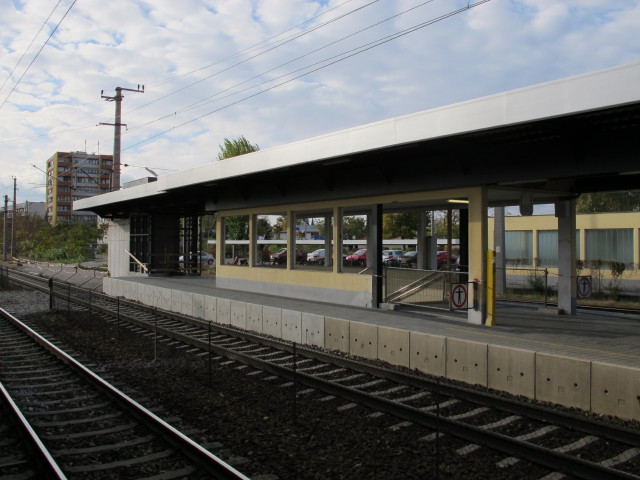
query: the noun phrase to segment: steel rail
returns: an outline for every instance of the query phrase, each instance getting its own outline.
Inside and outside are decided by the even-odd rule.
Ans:
[[[105,394],[130,414],[160,435],[167,441],[215,478],[223,480],[248,480],[250,479],[198,444],[115,387],[111,385],[72,357],[54,345],[11,314],[0,308],[0,315],[9,321],[49,352],[54,355],[73,370],[78,373],[91,384]]]
[[[439,394],[484,405],[489,404],[494,408],[547,423],[551,423],[634,446],[640,447],[640,437],[635,429],[610,424],[567,412],[558,411],[541,405],[510,399],[487,392],[445,382],[426,376],[416,376],[364,362],[338,356],[300,344],[295,344],[298,353],[310,358],[348,368],[405,385],[437,392]],[[118,301],[120,308],[129,308],[172,319],[205,328],[206,321],[159,309],[121,298],[117,299],[107,295],[93,292],[92,296],[107,303]],[[231,328],[213,323],[214,327],[217,332],[237,337],[249,341],[292,353],[294,349],[292,342],[268,338],[243,330]],[[74,299],[77,304],[109,315],[113,315],[113,310],[95,303]],[[188,343],[189,337],[183,337],[170,330],[158,329],[162,334]],[[127,316],[121,311],[121,317],[126,316],[127,320],[147,329],[149,324],[134,317]],[[60,281],[59,286],[67,286]],[[36,276],[38,281],[45,281]],[[80,291],[87,291],[83,289],[76,289]]]
[[[312,375],[256,358],[246,354],[185,335],[180,334],[160,326],[156,326],[157,333],[203,350],[209,349],[216,354],[239,362],[307,387],[316,389],[429,428],[439,430],[470,442],[478,444],[579,478],[590,480],[599,480],[603,478],[633,480],[640,480],[639,476],[620,471],[520,440],[444,417],[409,406],[321,379]],[[120,318],[143,328],[150,328],[149,323],[131,316],[120,310]],[[456,393],[458,397],[463,398],[460,392],[451,387],[442,390]],[[233,331],[233,335],[237,336],[238,331]]]
[[[316,377],[246,355],[236,351],[177,333],[169,329],[157,326],[158,333],[204,350],[209,348],[215,353],[270,373],[326,392],[431,428],[438,428],[457,437],[482,445],[585,479],[616,478],[638,480],[639,476],[623,472],[502,435],[475,427],[395,402],[329,382]],[[524,402],[509,400],[484,392],[441,382],[424,377],[419,377],[331,355],[309,347],[279,340],[267,339],[251,333],[215,324],[215,331],[289,352],[302,354],[306,357],[348,368],[402,384],[437,392],[439,394],[493,407],[500,410],[590,433],[634,446],[640,445],[640,438],[634,430],[585,419],[579,416],[556,411]],[[127,301],[119,298],[119,318],[149,330],[150,323],[128,314],[123,308],[141,310],[206,328],[207,322]],[[113,316],[113,309],[93,303],[91,308]],[[99,298],[113,303],[113,297],[98,294]],[[88,302],[75,300],[80,304],[88,307]]]
[[[42,474],[46,479],[53,479],[66,480],[67,478],[46,447],[38,436],[13,400],[1,381],[0,383],[0,399],[7,407],[17,429],[33,453],[40,468],[38,474]]]

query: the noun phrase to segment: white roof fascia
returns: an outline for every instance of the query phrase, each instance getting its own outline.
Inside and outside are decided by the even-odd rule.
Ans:
[[[186,186],[241,176],[252,173],[329,159],[336,157],[397,145],[466,133],[542,119],[596,110],[640,101],[640,62],[619,66],[535,85],[372,123],[220,161],[213,161],[205,165],[159,177],[157,181],[74,202],[74,208],[85,208],[139,198]]]

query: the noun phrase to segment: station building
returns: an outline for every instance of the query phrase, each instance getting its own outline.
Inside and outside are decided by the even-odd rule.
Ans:
[[[590,276],[589,283],[593,293],[606,293],[614,286],[619,294],[631,297],[640,297],[640,211],[585,214],[576,214],[576,276]],[[555,290],[558,276],[558,262],[557,221],[554,215],[537,215],[533,216],[506,216],[504,220],[505,239],[504,270],[507,276],[525,275],[529,272],[545,271],[548,275],[548,286]],[[489,249],[496,251],[496,240],[495,219],[492,215],[489,219]]]
[[[75,210],[90,211],[110,220],[108,265],[111,277],[104,282],[142,276],[190,274],[195,271],[183,268],[185,260],[202,245],[202,215],[216,213],[216,287],[359,307],[377,308],[383,305],[382,214],[411,211],[421,220],[432,210],[459,209],[461,270],[454,282],[466,286],[466,321],[477,324],[486,323],[491,315],[490,294],[491,263],[488,208],[518,204],[522,215],[530,215],[535,204],[554,204],[555,213],[548,228],[556,231],[559,311],[575,314],[577,242],[575,200],[581,193],[638,189],[640,182],[637,141],[640,136],[640,63],[634,63],[376,122],[306,140],[221,161],[160,177],[156,181],[73,202]],[[262,254],[270,242],[259,235],[260,217],[282,218],[285,225],[322,225],[316,240],[327,256],[322,268],[313,268],[296,261],[303,240],[293,233],[282,239],[287,261],[275,266]],[[346,218],[365,219],[367,259],[360,269],[344,263],[345,247],[352,247],[343,232]],[[418,266],[428,270],[433,246],[419,220],[417,249],[420,253]]]

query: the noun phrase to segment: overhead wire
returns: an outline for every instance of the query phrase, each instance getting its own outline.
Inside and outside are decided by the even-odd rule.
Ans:
[[[239,51],[202,67],[180,74],[176,75],[161,81],[153,83],[147,83],[148,86],[161,85],[206,69],[224,62],[231,59],[238,57],[259,47],[264,44],[268,44],[273,40],[293,30],[295,30],[339,8],[354,0],[347,0],[337,5],[286,30]]]
[[[365,31],[380,25],[434,1],[435,0],[428,0],[368,26],[334,41],[328,43],[295,58],[245,80],[198,101],[186,106],[171,113],[146,123],[133,128],[128,131],[131,132],[148,125],[174,116],[181,113],[209,104],[222,99],[227,98],[257,87],[266,83],[272,82],[305,69],[327,61],[359,48],[348,50],[336,56],[331,57],[274,78],[253,86],[240,90],[228,95],[219,98],[215,100],[205,101],[242,85],[252,80],[259,78],[280,68],[325,49],[342,41],[357,35]]]
[[[36,54],[15,84],[14,84],[12,88],[0,106],[1,110],[9,98],[23,78],[40,54],[49,41],[55,33],[62,22],[66,17],[75,4],[77,0],[73,0],[73,3],[69,7],[62,17],[58,22]]]
[[[289,37],[280,43],[267,50],[253,56],[235,64],[221,71],[192,83],[171,93],[135,108],[131,110],[125,111],[125,115],[146,107],[159,101],[182,91],[212,77],[259,56],[273,50],[294,40],[308,34],[360,10],[380,1],[381,0],[373,0],[364,5],[360,6],[309,30]],[[354,0],[346,0],[346,1],[289,29],[266,40],[255,44],[241,51],[224,58],[218,61],[192,71],[181,75],[183,76],[200,71],[209,67],[239,56],[247,52],[254,50],[264,44],[270,45],[269,41],[325,15]],[[7,143],[46,136],[78,130],[90,128],[94,128],[94,125],[89,127],[82,127],[54,132],[47,134],[16,138],[7,140],[0,140],[0,143]],[[171,80],[160,82],[161,84]]]
[[[124,151],[147,142],[153,139],[163,135],[178,128],[189,124],[225,109],[250,99],[293,81],[367,51],[428,26],[441,21],[490,1],[492,0],[481,0],[474,3],[469,3],[464,7],[450,12],[430,20],[413,26],[390,35],[384,37],[351,50],[349,54],[339,55],[340,58],[334,59],[328,63],[308,71],[282,82],[228,104],[184,122],[169,129],[164,130],[153,135],[144,140],[137,142],[122,149]]]
[[[235,63],[216,72],[158,98],[144,104],[136,108],[129,110],[124,113],[131,113],[174,95],[185,90],[245,63],[276,49],[282,46],[309,34],[332,23],[342,19],[380,1],[381,0],[374,0],[366,4],[316,26],[308,30],[292,36],[267,49]],[[229,58],[234,58],[234,56],[230,56]]]
[[[49,14],[49,15],[44,22],[34,37],[26,48],[13,68],[3,83],[0,87],[0,91],[2,91],[7,82],[12,76],[15,71],[39,35],[40,33],[47,24],[49,20],[62,1],[63,0],[58,0],[58,2]]]

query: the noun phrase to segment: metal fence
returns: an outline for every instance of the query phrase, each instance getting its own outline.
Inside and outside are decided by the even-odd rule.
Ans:
[[[468,308],[474,303],[469,301],[470,294],[469,290],[468,273],[453,271],[437,271],[406,268],[397,268],[387,267],[384,271],[384,289],[383,296],[386,303],[450,310]],[[473,290],[473,283],[470,290]]]

